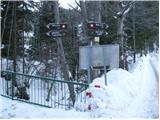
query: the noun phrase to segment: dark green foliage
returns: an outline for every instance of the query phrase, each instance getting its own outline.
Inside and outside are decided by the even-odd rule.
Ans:
[[[114,14],[112,12],[108,11],[107,7],[111,7],[108,5],[112,5],[114,3],[110,2],[107,2],[103,1],[102,4],[102,13],[101,11],[102,18],[102,22],[106,23],[106,25],[107,23],[109,27],[106,31],[108,32],[108,36],[106,37],[101,37],[100,40],[100,44],[109,44],[114,43],[117,39],[117,35],[116,37],[117,31],[117,25],[115,17],[114,19]]]
[[[48,56],[49,58],[49,54],[50,52],[48,51],[55,51],[55,48],[52,48],[53,44],[55,46],[56,44],[55,39],[54,41],[52,37],[49,37],[45,34],[49,31],[50,31],[46,26],[47,24],[55,22],[54,21],[54,13],[53,13],[54,11],[52,10],[52,6],[54,2],[46,1],[45,2],[41,2],[41,7],[40,5],[39,10],[34,13],[34,37],[31,41],[31,50],[29,51],[32,55],[31,54],[30,58],[36,60],[42,60],[38,58],[42,58],[42,56],[46,56],[49,60]],[[50,57],[51,59],[51,56]]]
[[[4,49],[2,49],[2,57],[7,57],[8,55],[7,53],[9,45],[11,46],[10,47],[9,56],[12,60],[13,51],[14,47],[13,48],[14,35],[15,27],[14,29],[14,24],[16,24],[16,33],[17,49],[15,49],[19,52],[17,52],[17,56],[22,56],[22,54],[23,42],[22,42],[24,37],[23,32],[30,32],[32,29],[31,21],[32,19],[32,12],[29,8],[29,3],[28,3],[21,1],[2,1],[1,4],[1,10],[2,8],[1,14],[2,18],[1,27],[1,34],[2,34],[1,39],[3,35],[2,44],[4,45]],[[15,13],[13,7],[14,3],[16,7],[15,9]],[[16,21],[13,20],[15,15],[16,15]],[[9,44],[9,38],[10,40],[10,44]],[[8,13],[7,10],[7,6],[8,8]],[[12,27],[12,32],[11,29],[11,25]],[[10,30],[11,32],[11,37],[10,34]],[[4,30],[4,33],[2,33],[3,32]],[[7,14],[5,13],[7,12]],[[4,27],[5,25],[5,29]],[[5,15],[6,14],[6,17]]]
[[[60,9],[60,19],[62,23],[64,22],[68,24],[67,35],[64,37],[62,37],[62,40],[64,48],[67,61],[68,65],[69,63],[70,70],[74,79],[75,79],[75,75],[76,74],[75,72],[77,66],[78,68],[79,61],[78,56],[80,55],[78,54],[79,50],[78,39],[76,35],[75,29],[77,25],[81,23],[81,20],[79,14],[77,14],[77,12],[72,10],[68,10],[61,8]]]
[[[154,43],[158,43],[158,31],[159,26],[158,13],[158,1],[147,1],[143,2],[141,1],[137,1],[135,5],[135,32],[136,48],[136,52],[142,52],[140,51],[144,50],[150,46],[154,45],[152,44]],[[133,49],[133,36],[132,38],[133,33],[133,29],[132,25],[133,19],[133,15],[132,11],[131,11],[128,16],[125,25],[127,26],[128,30],[126,30],[126,32],[128,36],[128,40],[127,45],[131,47],[132,51]]]

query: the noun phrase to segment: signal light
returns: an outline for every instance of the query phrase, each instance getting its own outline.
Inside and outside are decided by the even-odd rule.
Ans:
[[[66,31],[65,31],[67,28],[67,24],[65,23],[59,23],[61,24],[55,23],[49,23],[46,27],[51,30],[45,34],[48,36],[57,37],[62,37],[66,35]]]
[[[87,23],[87,28],[90,29],[99,29],[103,30],[108,28],[108,25],[104,23],[90,22]]]
[[[65,23],[58,24],[56,23],[50,23],[47,25],[47,29],[48,28],[52,30],[63,30],[67,29],[67,24]]]
[[[96,23],[87,23],[87,27],[90,29],[95,29],[96,27]]]
[[[60,24],[60,28],[63,29],[67,29],[67,24]]]

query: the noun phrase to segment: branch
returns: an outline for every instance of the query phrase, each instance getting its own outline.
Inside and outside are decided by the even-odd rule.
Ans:
[[[79,3],[75,0],[75,2],[81,9],[80,3]]]
[[[112,10],[114,9],[112,9],[110,4],[106,4],[109,6],[105,8],[107,8],[107,10],[108,10],[112,13],[116,15],[118,14],[114,11]]]
[[[107,9],[111,12],[116,15],[117,13],[110,8],[108,7]]]
[[[125,5],[127,6],[123,9],[122,14],[123,15],[129,12],[135,2],[135,1],[128,3],[128,5]]]
[[[81,12],[79,11],[71,5],[69,4],[68,3],[69,6],[81,15]]]

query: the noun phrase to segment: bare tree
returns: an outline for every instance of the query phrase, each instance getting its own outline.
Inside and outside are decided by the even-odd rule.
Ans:
[[[73,79],[70,71],[69,66],[67,63],[65,56],[64,49],[61,38],[57,38],[56,43],[57,41],[58,51],[58,52],[60,56],[61,61],[62,61],[61,67],[64,74],[64,79],[67,80],[72,81]],[[55,19],[56,23],[59,23],[60,21],[59,12],[59,8],[58,1],[55,1],[54,7],[55,5],[54,9],[55,15]],[[74,88],[73,84],[68,84],[68,86],[70,94],[70,99],[72,100],[73,106],[75,102],[75,95]]]
[[[124,23],[125,19],[126,21],[126,16],[127,14],[131,9],[133,5],[134,1],[116,1],[117,11],[113,11],[115,10],[109,8],[110,11],[114,13],[114,16],[117,20],[117,40],[120,45],[120,67],[126,69],[128,69],[127,63],[126,59],[127,59],[126,53],[124,47],[125,41],[125,37],[124,26],[125,28]]]

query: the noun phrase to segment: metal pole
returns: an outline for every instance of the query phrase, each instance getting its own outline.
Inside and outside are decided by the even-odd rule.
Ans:
[[[133,2],[133,42],[134,56],[134,64],[136,60],[136,46],[135,43],[136,45],[135,40],[135,13],[134,8],[135,10],[135,4]]]
[[[92,53],[92,49],[91,51],[92,47],[92,42],[91,40],[89,48],[88,51],[89,49],[88,54],[88,58],[89,56],[88,63],[89,64],[88,71],[88,80],[90,84],[91,82],[91,70],[92,62],[91,64],[92,59],[91,61]]]
[[[106,87],[107,85],[107,76],[106,67],[105,60],[106,62],[105,55],[104,47],[102,48],[103,50],[103,58],[104,70],[105,83]]]
[[[91,81],[90,71],[91,73],[90,69],[91,63],[90,65],[91,59],[91,52],[90,51],[91,47],[89,47],[88,51],[89,49],[88,54],[89,59],[88,60],[88,71],[87,69],[88,75],[88,82],[90,85]]]
[[[105,82],[106,87],[107,85],[107,77],[106,66],[104,66],[104,72]]]
[[[91,79],[90,72],[90,66],[88,69],[88,83],[91,83]]]
[[[12,96],[12,101],[14,98],[14,90],[15,82],[15,78],[16,74],[15,73],[11,73],[11,84],[12,94],[11,98]],[[7,87],[7,89],[8,89],[8,88]]]

